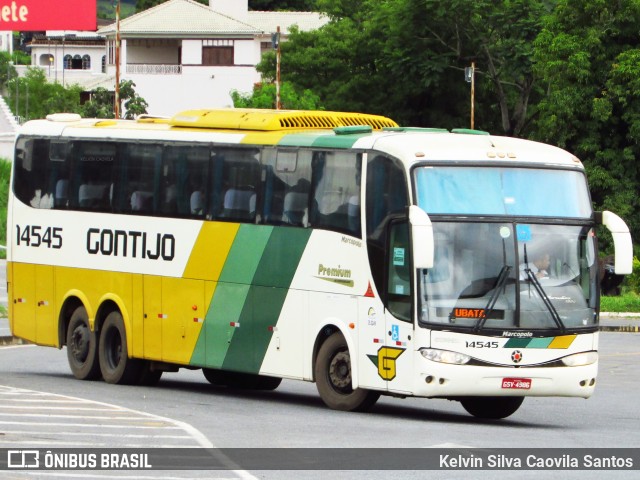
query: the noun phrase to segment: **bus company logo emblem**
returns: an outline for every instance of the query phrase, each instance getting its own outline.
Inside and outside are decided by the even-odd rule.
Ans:
[[[39,468],[40,466],[39,458],[40,452],[37,450],[7,450],[7,468],[12,469],[22,469]]]
[[[520,363],[523,357],[522,351],[516,350],[512,352],[511,356],[511,360],[515,363]]]
[[[367,355],[373,364],[377,366],[379,375],[383,380],[392,381],[396,376],[396,359],[406,350],[394,347],[381,347],[378,351],[377,355]]]

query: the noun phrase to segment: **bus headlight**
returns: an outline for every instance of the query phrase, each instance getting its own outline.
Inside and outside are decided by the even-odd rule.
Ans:
[[[598,362],[598,354],[594,350],[589,352],[584,352],[576,354],[570,355],[561,359],[564,365],[571,367],[589,365]]]
[[[420,352],[424,358],[435,362],[451,364],[462,365],[468,363],[471,359],[471,357],[467,355],[461,353],[443,350],[423,348]]]

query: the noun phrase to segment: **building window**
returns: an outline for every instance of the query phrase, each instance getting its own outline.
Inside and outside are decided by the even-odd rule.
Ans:
[[[73,60],[72,56],[67,54],[67,55],[64,56],[63,68],[66,69],[72,69],[72,64]]]
[[[101,69],[102,73],[106,73],[106,55],[104,55],[102,56],[101,65]]]
[[[230,66],[234,65],[234,46],[203,46],[202,53],[202,65],[207,66]]]
[[[90,70],[91,68],[91,59],[89,55],[87,54],[85,54],[82,58],[82,69],[85,70]]]

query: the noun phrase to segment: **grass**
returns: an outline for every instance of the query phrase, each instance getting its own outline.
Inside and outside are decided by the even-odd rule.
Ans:
[[[630,292],[617,296],[605,296],[601,297],[601,312],[640,312],[640,295],[634,292]]]

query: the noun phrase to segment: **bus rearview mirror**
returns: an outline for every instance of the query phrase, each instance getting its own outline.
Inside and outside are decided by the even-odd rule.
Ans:
[[[611,233],[613,239],[615,252],[615,260],[614,273],[620,275],[632,274],[633,262],[633,247],[630,232],[628,227],[622,218],[615,214],[609,211],[603,211],[601,214],[601,222]]]
[[[414,267],[418,269],[428,269],[433,267],[434,261],[434,239],[432,223],[427,213],[418,206],[413,205],[409,207],[409,219],[411,231],[412,247],[413,251]]]

